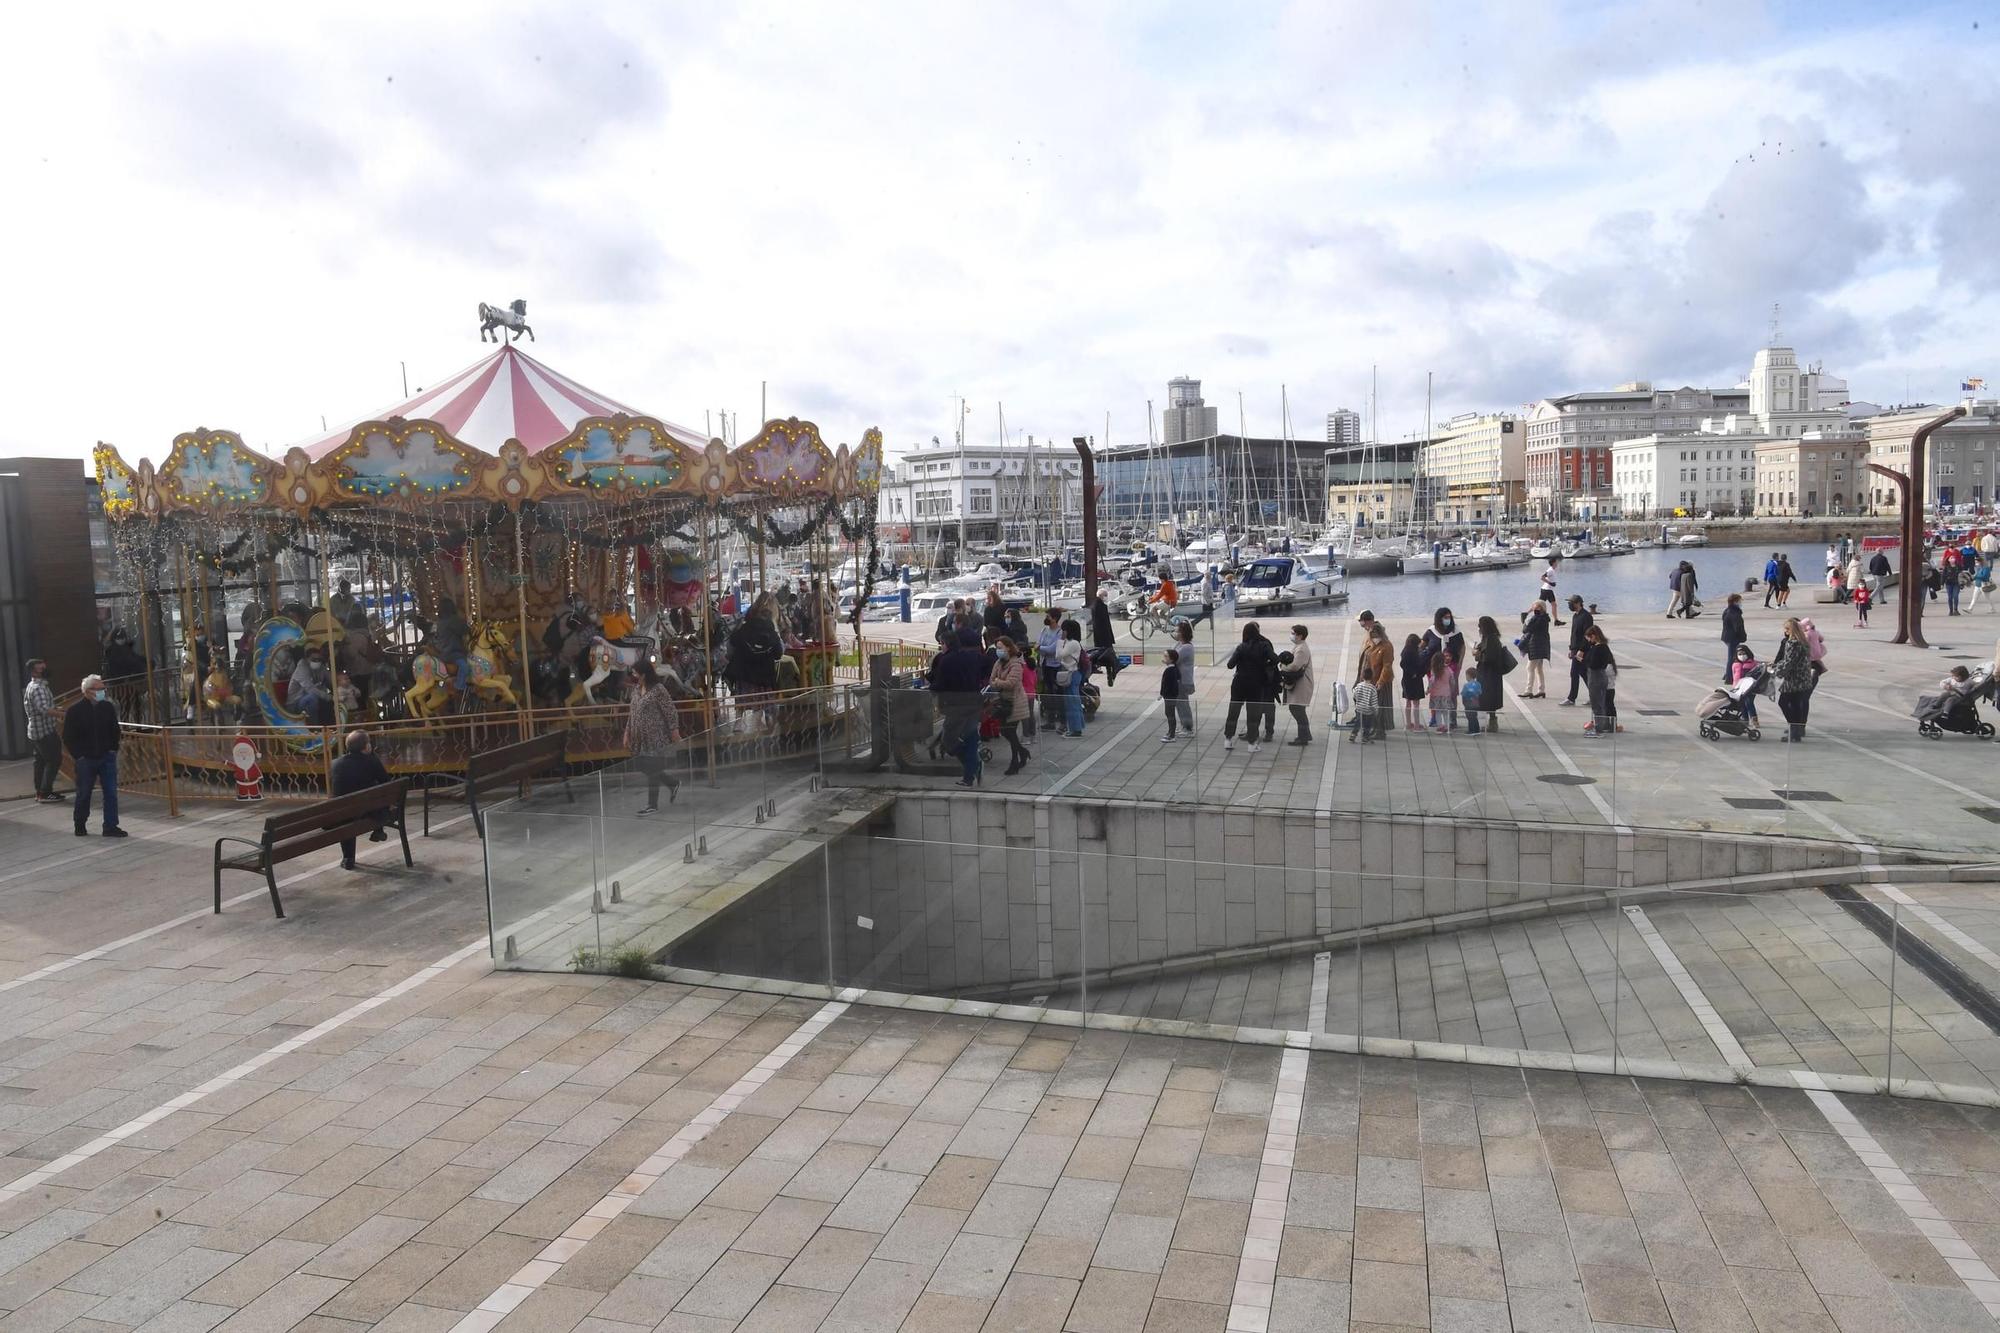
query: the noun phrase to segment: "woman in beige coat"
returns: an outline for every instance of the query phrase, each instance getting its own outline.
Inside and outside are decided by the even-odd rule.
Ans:
[[[1011,762],[1004,774],[1011,775],[1018,773],[1032,755],[1020,742],[1020,726],[1029,717],[1030,709],[1022,679],[1023,665],[1020,646],[1004,635],[996,639],[997,660],[988,683],[998,698],[1002,733],[1010,746]]]
[[[1283,669],[1287,705],[1296,725],[1296,734],[1288,745],[1301,746],[1309,744],[1311,739],[1308,711],[1314,696],[1314,677],[1311,653],[1307,645],[1307,626],[1296,623],[1292,628],[1292,640],[1289,651],[1290,660]]]

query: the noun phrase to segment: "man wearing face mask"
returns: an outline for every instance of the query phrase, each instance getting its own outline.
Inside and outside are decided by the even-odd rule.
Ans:
[[[124,837],[128,834],[118,825],[117,794],[117,755],[120,738],[120,722],[117,707],[108,700],[102,676],[92,674],[81,680],[81,698],[69,708],[63,719],[62,738],[74,762],[77,787],[74,806],[74,830],[77,837],[87,836],[93,786],[102,785],[104,813],[101,832],[104,837]]]
[[[54,803],[60,800],[53,792],[60,767],[62,717],[57,711],[53,692],[47,681],[47,663],[38,657],[28,661],[27,666],[30,678],[23,695],[27,735],[34,749],[33,784],[38,803]]]
[[[286,702],[289,709],[308,718],[316,725],[326,725],[330,720],[331,685],[322,649],[315,645],[299,662],[291,675]]]

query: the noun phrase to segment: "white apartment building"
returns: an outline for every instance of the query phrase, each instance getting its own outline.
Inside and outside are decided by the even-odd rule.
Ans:
[[[878,493],[878,522],[885,540],[920,544],[956,542],[962,515],[967,543],[1031,542],[1050,540],[1073,529],[1080,531],[1082,504],[1080,462],[1072,448],[1047,445],[984,446],[941,444],[935,439],[886,464]]]
[[[1335,446],[1358,445],[1361,441],[1361,419],[1358,412],[1347,408],[1339,408],[1327,415],[1327,444]]]
[[[1749,513],[1756,485],[1757,447],[1766,437],[1719,431],[1649,436],[1618,441],[1610,446],[1612,499],[1619,514],[1627,518],[1667,517],[1680,508],[1695,516],[1711,510],[1718,514]]]
[[[1513,413],[1467,414],[1452,418],[1423,449],[1419,461],[1421,473],[1430,481],[1435,521],[1459,524],[1490,524],[1520,511],[1525,477],[1527,435],[1524,422]]]

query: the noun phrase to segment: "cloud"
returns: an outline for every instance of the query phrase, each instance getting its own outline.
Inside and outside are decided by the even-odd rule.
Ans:
[[[758,1],[692,12],[613,4],[570,15],[505,0],[463,13],[357,0],[336,13],[244,7],[140,16],[42,6],[0,56],[0,169],[34,205],[9,214],[16,269],[0,356],[40,392],[17,400],[0,443],[81,453],[100,435],[157,457],[174,432],[202,420],[280,443],[394,399],[403,363],[429,383],[476,357],[474,303],[528,299],[544,358],[587,384],[685,423],[725,407],[751,422],[761,381],[778,412],[818,415],[830,439],[881,424],[893,446],[953,433],[956,394],[973,403],[975,439],[1009,435],[1140,437],[1169,375],[1192,373],[1254,432],[1278,430],[1282,386],[1294,423],[1363,403],[1379,366],[1381,434],[1421,428],[1427,372],[1438,417],[1636,378],[1717,384],[1741,377],[1777,302],[1788,339],[1871,397],[1936,396],[1991,365],[1992,335],[1974,312],[2000,283],[1990,219],[2000,215],[2000,96],[1983,79],[1994,37],[1931,13],[1836,11],[1802,26],[1783,8],[1532,0],[1488,11],[1424,0],[1124,9],[1057,0],[1022,10],[896,3],[861,12]],[[135,310],[172,312],[177,338],[119,339]]]

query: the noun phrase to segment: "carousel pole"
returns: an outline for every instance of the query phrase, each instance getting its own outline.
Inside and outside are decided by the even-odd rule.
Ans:
[[[157,586],[152,592],[152,607],[148,606],[147,584],[154,581],[151,566],[140,566],[137,571],[139,575],[138,606],[141,630],[147,719],[152,720],[161,717],[155,693],[155,678],[156,672],[152,655],[151,622],[158,606]]]
[[[338,675],[334,646],[334,632],[335,622],[331,612],[330,599],[331,592],[330,567],[322,537],[314,531],[313,544],[319,586],[321,610],[325,618],[324,649],[327,655],[327,679],[332,690],[333,710],[336,734],[344,734],[345,721],[340,694],[337,687]],[[330,795],[330,758],[328,791]],[[308,633],[307,639],[309,646],[312,638]],[[331,737],[328,744],[330,754]]]
[[[533,682],[528,653],[528,616],[525,589],[527,581],[525,569],[522,513],[517,505],[514,511],[515,583],[523,686],[520,702],[519,722],[521,738],[525,740],[532,737],[532,694]]]
[[[711,515],[704,509],[700,525],[702,560],[704,580],[701,625],[705,679],[703,695],[703,705],[708,775],[711,786],[716,782],[716,682],[713,670],[713,648],[711,626],[714,613],[714,570],[711,564],[709,530]]]
[[[176,562],[177,600],[180,616],[180,646],[183,662],[192,662],[191,593],[187,569],[185,544],[176,544]],[[180,663],[174,663],[175,679],[180,679]],[[191,706],[191,698],[183,697],[180,702],[185,706]]]

